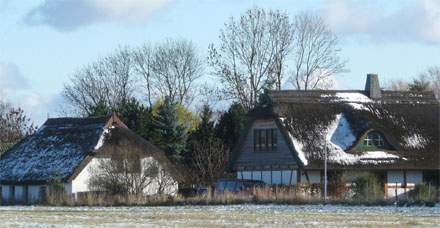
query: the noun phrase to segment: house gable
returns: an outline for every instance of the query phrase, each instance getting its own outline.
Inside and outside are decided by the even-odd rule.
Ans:
[[[255,118],[248,126],[246,133],[239,144],[239,148],[236,152],[237,154],[235,159],[233,162],[233,169],[238,170],[250,170],[254,169],[263,170],[292,169],[302,165],[298,164],[298,160],[293,152],[291,147],[286,139],[285,134],[275,118]],[[269,130],[274,129],[276,133],[276,150],[260,151],[255,149],[254,143],[254,134],[260,130],[264,130],[268,129]]]

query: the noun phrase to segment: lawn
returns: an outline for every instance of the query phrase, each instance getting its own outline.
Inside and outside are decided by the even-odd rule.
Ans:
[[[440,207],[371,207],[349,206],[322,206],[318,205],[310,206],[244,205],[234,206],[198,206],[176,207],[119,207],[115,208],[85,207],[0,207],[0,226],[13,227],[55,227],[92,227],[96,226],[111,227],[177,226],[188,227],[221,227],[225,226],[240,227],[252,227],[256,226],[267,227],[317,226],[338,227],[351,227],[355,226],[370,227],[411,227],[415,226],[432,227],[440,224]]]

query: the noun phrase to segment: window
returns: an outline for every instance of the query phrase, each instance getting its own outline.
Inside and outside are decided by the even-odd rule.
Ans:
[[[257,152],[263,152],[276,151],[277,149],[277,133],[276,129],[254,129],[254,151]]]
[[[386,145],[385,140],[382,134],[381,133],[376,131],[372,131],[371,133],[370,131],[364,139],[363,144],[366,147],[370,147],[385,148]]]

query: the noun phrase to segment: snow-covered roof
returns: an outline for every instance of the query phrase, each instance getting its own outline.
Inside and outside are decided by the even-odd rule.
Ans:
[[[366,166],[398,168],[403,166],[415,168],[434,169],[440,169],[439,118],[440,105],[431,92],[407,92],[381,91],[383,97],[374,99],[369,98],[363,91],[269,91],[269,96],[271,100],[270,112],[266,111],[264,115],[269,113],[280,121],[282,126],[287,133],[290,142],[303,164],[307,166],[321,166],[324,158],[324,153],[327,152],[329,163],[338,166],[356,165],[357,167]],[[368,132],[374,130],[381,132],[393,149],[384,149],[377,151],[357,151],[356,144],[362,141]],[[253,114],[258,119],[258,112]]]
[[[36,133],[26,138],[2,155],[0,161],[0,182],[44,182],[56,179],[66,180],[73,174],[75,170],[86,157],[87,155],[92,154],[101,146],[107,130],[107,126],[111,117],[103,118],[64,118],[48,119],[40,128]]]

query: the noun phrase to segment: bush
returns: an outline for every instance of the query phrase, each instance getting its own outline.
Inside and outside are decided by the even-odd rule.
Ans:
[[[435,187],[425,183],[423,183],[421,184],[416,186],[415,189],[409,192],[408,195],[411,200],[418,202],[433,202],[437,199],[436,198],[438,191]]]
[[[353,194],[353,199],[357,200],[366,201],[372,201],[383,200],[384,198],[384,188],[377,175],[373,174],[369,173],[371,174],[366,174],[358,178],[354,181],[353,188],[354,196]]]

